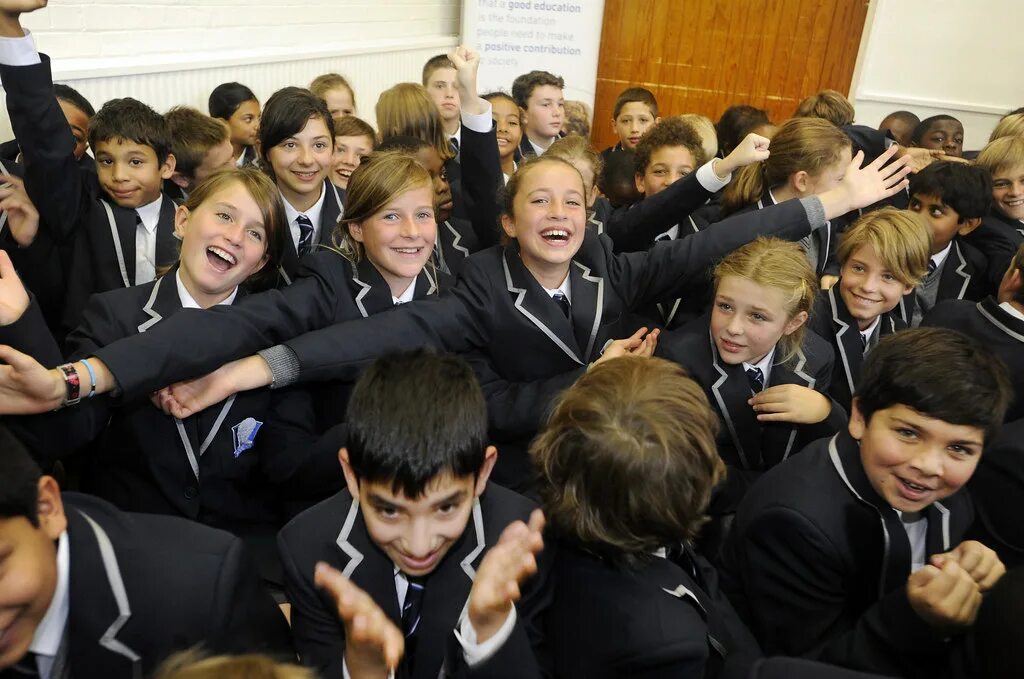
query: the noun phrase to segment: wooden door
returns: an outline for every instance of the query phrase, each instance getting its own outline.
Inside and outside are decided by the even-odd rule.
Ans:
[[[598,70],[592,140],[599,151],[617,142],[610,122],[615,99],[624,88],[641,85],[654,92],[663,116],[699,112],[715,121],[729,105],[748,104],[767,110],[773,123],[788,119],[802,98],[827,87],[848,94],[867,10],[867,0],[606,0]]]

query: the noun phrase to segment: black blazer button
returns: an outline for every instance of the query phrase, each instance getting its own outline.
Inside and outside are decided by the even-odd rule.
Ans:
[[[186,498],[190,500],[196,498],[198,494],[198,490],[195,486],[191,485],[186,488],[184,494]]]

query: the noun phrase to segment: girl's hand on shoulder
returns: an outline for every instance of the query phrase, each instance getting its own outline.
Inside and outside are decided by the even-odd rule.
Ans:
[[[0,326],[9,325],[19,320],[27,309],[30,303],[29,296],[14,267],[7,252],[0,250]]]
[[[753,407],[759,422],[788,422],[800,424],[813,424],[826,419],[831,412],[831,401],[822,394],[810,388],[798,385],[787,384],[770,387],[753,396],[748,402]]]
[[[738,144],[730,154],[716,163],[714,167],[715,173],[720,177],[727,175],[740,168],[753,163],[766,160],[769,156],[770,139],[756,134],[750,133]]]

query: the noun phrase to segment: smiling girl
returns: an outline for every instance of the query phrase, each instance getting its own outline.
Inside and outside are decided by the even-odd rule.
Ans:
[[[238,168],[253,163],[256,159],[255,145],[257,141],[260,121],[260,103],[249,87],[236,82],[220,84],[211,92],[208,102],[209,115],[222,120],[229,126],[233,157]]]

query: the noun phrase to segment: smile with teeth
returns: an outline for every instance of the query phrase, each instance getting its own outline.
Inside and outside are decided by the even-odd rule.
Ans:
[[[238,261],[235,256],[225,250],[215,246],[210,246],[207,250],[208,254],[216,257],[228,265],[228,267],[234,266]]]
[[[422,247],[395,247],[391,249],[399,254],[410,255],[414,255],[418,254],[422,251]]]
[[[912,482],[907,479],[901,477],[897,477],[903,485],[912,491],[917,493],[921,493],[933,490],[932,488],[923,485],[917,484]]]
[[[854,298],[859,301],[866,304],[874,304],[880,302],[880,300],[876,300],[851,292]]]
[[[1006,205],[1013,207],[1018,207],[1024,204],[1024,198],[1020,199],[1008,200],[1004,201]]]
[[[549,241],[563,242],[568,240],[570,235],[568,231],[563,229],[549,229],[542,232],[541,236],[544,240]]]
[[[301,179],[305,181],[311,181],[317,177],[318,172],[314,170],[306,172],[295,170],[293,170],[292,173]]]

